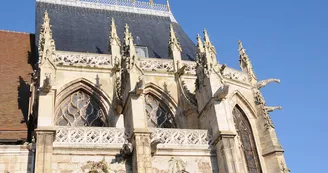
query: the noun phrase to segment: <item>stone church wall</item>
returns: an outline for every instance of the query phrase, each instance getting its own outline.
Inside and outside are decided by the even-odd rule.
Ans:
[[[0,172],[3,173],[31,173],[33,172],[34,158],[34,154],[31,149],[32,148],[31,146],[19,145],[1,145],[0,148]]]
[[[215,157],[201,157],[203,156],[198,157],[192,156],[194,157],[180,156],[157,156],[153,158],[152,163],[153,169],[153,173],[165,173],[178,172],[182,172],[184,171],[190,173],[205,173],[218,172],[217,169],[217,162]]]
[[[52,167],[53,173],[81,173],[88,172],[91,170],[95,169],[102,170],[100,169],[105,169],[109,171],[109,173],[119,172],[120,173],[132,173],[132,164],[130,160],[121,160],[118,158],[114,156],[110,155],[53,155],[53,160]]]

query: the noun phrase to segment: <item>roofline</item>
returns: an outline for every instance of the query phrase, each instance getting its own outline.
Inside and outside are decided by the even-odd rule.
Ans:
[[[21,32],[17,31],[5,30],[0,29],[0,32],[15,33],[17,34],[21,34],[32,35],[30,34],[34,35],[34,33]]]
[[[113,1],[108,1],[108,3],[93,2],[92,0],[73,0],[75,1],[69,0],[36,0],[37,2],[41,2],[55,4],[70,6],[88,8],[105,10],[114,11],[125,12],[141,14],[152,15],[167,17],[171,18],[171,22],[173,22],[177,23],[177,22],[172,13],[169,6],[168,5],[151,3],[147,2],[137,1],[124,1],[118,0],[111,2]]]

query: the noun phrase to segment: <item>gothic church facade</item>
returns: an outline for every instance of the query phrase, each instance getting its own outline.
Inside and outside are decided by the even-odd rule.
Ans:
[[[25,119],[27,126],[25,144],[15,145],[9,140],[2,140],[0,147],[0,170],[10,172],[62,173],[71,172],[172,173],[288,173],[283,150],[279,142],[269,113],[282,108],[278,106],[268,106],[259,89],[273,82],[280,83],[279,79],[258,80],[254,71],[250,60],[241,42],[239,41],[239,58],[241,70],[230,68],[224,64],[220,64],[216,56],[216,51],[206,30],[202,36],[198,35],[195,44],[186,34],[175,19],[168,4],[160,4],[130,0],[36,0],[36,34],[32,41],[37,50],[31,56],[36,59],[33,69],[32,79],[29,85],[29,100]],[[6,134],[6,130],[0,130],[0,134]]]

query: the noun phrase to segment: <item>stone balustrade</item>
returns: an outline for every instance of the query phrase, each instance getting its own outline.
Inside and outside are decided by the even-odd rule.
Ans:
[[[209,146],[211,142],[211,138],[208,133],[208,130],[203,130],[183,129],[173,129],[157,128],[153,128],[155,129],[151,129],[152,134],[151,136],[152,140],[161,140],[161,144],[166,145],[189,146]]]
[[[97,145],[104,146],[112,144],[115,145],[123,145],[125,139],[124,138],[124,129],[120,128],[98,127],[71,127],[57,126],[56,129],[56,135],[54,143],[54,146],[67,145],[93,145],[91,146]]]

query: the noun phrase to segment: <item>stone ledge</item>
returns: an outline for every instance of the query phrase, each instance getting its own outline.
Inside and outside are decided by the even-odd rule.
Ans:
[[[154,156],[202,156],[207,157],[211,156],[212,157],[216,156],[216,150],[213,148],[209,148],[209,146],[182,146],[164,145],[166,146],[159,144],[156,152]]]

